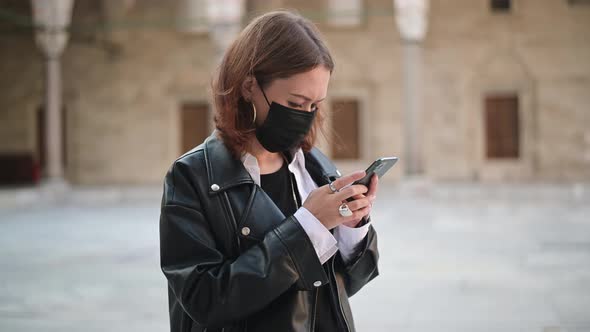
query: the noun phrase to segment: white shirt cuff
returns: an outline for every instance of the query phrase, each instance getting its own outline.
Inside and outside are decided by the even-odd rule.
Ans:
[[[313,246],[322,265],[323,264],[338,251],[337,243],[339,242],[336,239],[324,225],[310,212],[306,208],[302,207],[295,212],[294,216],[301,225],[311,241]]]
[[[349,262],[352,258],[355,253],[356,247],[365,237],[368,233],[370,224],[370,222],[362,226],[357,228],[352,228],[344,225],[340,225],[334,229],[334,236],[337,240],[339,249],[344,262]]]

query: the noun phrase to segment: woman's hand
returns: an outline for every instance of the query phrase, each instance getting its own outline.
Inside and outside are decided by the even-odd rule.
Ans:
[[[367,217],[370,213],[374,202],[376,198],[376,194],[378,189],[378,182],[379,182],[377,174],[373,174],[369,185],[369,189],[367,193],[358,195],[352,198],[356,199],[354,200],[367,198],[370,203],[368,206],[363,209],[362,216],[360,218],[343,223],[347,227],[355,228],[360,222],[362,220]],[[350,202],[348,205],[350,206]]]
[[[360,179],[365,175],[365,171],[358,171],[339,178],[331,183],[339,192],[333,192],[328,185],[320,187],[310,193],[303,205],[311,213],[329,230],[334,228],[343,223],[352,224],[356,225],[364,217],[370,212],[370,206],[372,201],[364,194],[368,193],[368,188],[363,185],[350,185],[355,181]],[[345,202],[352,212],[352,216],[344,217],[339,214],[339,206]],[[375,181],[372,177],[371,184],[372,190],[371,195],[376,191]],[[350,202],[345,201],[349,198],[355,198]]]

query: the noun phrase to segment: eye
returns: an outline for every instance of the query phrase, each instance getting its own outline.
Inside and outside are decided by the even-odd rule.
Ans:
[[[311,107],[311,111],[317,111],[319,108],[320,107],[316,104],[312,104]]]
[[[303,106],[304,105],[293,103],[295,102],[290,102],[289,100],[288,105],[291,107],[302,108]]]

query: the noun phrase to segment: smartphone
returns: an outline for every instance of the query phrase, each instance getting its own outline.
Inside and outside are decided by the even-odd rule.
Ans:
[[[361,184],[369,187],[371,178],[375,173],[380,178],[398,161],[398,157],[384,157],[376,160],[366,169],[366,175],[361,179],[356,181],[351,185]]]

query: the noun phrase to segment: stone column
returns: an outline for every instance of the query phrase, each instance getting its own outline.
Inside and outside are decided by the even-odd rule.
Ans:
[[[327,21],[329,25],[340,27],[357,27],[362,24],[363,16],[363,0],[328,0],[328,10]]]
[[[225,51],[242,29],[242,19],[244,14],[245,4],[245,0],[208,0],[207,7],[207,14],[209,25],[209,30],[211,38],[215,46],[215,51],[216,63],[219,63]]]
[[[46,79],[45,88],[46,92],[45,101],[46,121],[47,163],[46,178],[51,182],[64,182],[64,172],[62,162],[62,121],[62,92],[60,58],[68,39],[67,28],[70,22],[73,4],[73,0],[32,0],[33,17],[36,28],[36,41],[46,59]]]
[[[424,134],[421,126],[422,120],[422,103],[423,95],[422,72],[423,63],[421,43],[425,37],[427,28],[428,0],[394,0],[395,19],[403,41],[403,100],[404,156],[406,168],[406,175],[420,175],[423,171],[423,151],[422,138]]]

